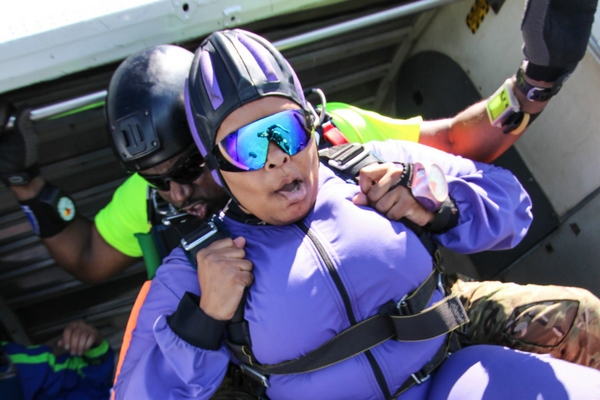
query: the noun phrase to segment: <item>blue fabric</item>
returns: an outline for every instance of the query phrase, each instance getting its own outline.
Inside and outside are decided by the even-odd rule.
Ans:
[[[531,354],[497,346],[480,345],[466,348],[450,356],[436,374],[428,397],[433,399],[462,400],[466,399],[499,400],[515,399],[524,400],[600,400],[600,371],[553,358],[548,355]]]
[[[108,351],[96,358],[90,359],[65,354],[55,357],[52,353],[52,349],[47,346],[25,346],[14,343],[3,343],[2,350],[13,362],[17,370],[25,400],[48,400],[52,399],[71,400],[104,400],[109,399],[114,369],[115,359],[113,350],[108,347]],[[33,361],[33,357],[40,362],[20,362],[26,356]],[[62,368],[63,364],[69,364],[70,367]]]

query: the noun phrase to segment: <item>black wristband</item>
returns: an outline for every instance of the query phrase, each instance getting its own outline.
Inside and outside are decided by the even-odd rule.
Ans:
[[[221,347],[221,343],[226,326],[229,321],[225,321],[217,320],[207,315],[199,306],[200,297],[188,292],[186,292],[180,301],[177,310],[171,315],[167,317],[167,322],[173,332],[178,335],[181,339],[196,347],[208,350],[217,350]]]
[[[19,202],[29,221],[35,233],[43,238],[49,238],[61,232],[74,220],[76,213],[75,205],[72,199],[64,192],[60,189],[46,182],[39,193],[33,198]]]
[[[436,213],[432,222],[424,226],[423,229],[428,232],[434,234],[440,234],[444,233],[458,225],[459,216],[460,216],[458,208],[452,198],[449,195],[440,208]]]
[[[528,61],[525,71],[526,75],[532,79],[540,81],[551,82],[557,81],[560,77],[569,72],[567,69],[559,67],[541,66]]]
[[[563,85],[570,75],[570,72],[563,70],[558,70],[548,75],[543,75],[539,73],[539,69],[543,68],[527,62],[526,67],[523,63],[519,68],[516,74],[515,86],[526,96],[529,101],[535,101],[544,102],[548,100],[559,92]],[[549,88],[535,86],[526,81],[525,75],[532,79],[549,82],[553,82],[553,86]],[[546,69],[550,67],[542,67]]]

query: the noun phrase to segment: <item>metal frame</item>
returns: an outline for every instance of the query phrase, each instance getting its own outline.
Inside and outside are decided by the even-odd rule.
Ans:
[[[287,50],[366,27],[395,19],[401,17],[429,10],[459,1],[460,0],[421,0],[358,18],[288,38],[273,42],[274,46],[281,51]],[[104,103],[108,91],[104,90],[59,103],[32,110],[30,115],[31,121],[36,121],[45,119],[97,103]],[[15,117],[11,115],[5,128],[10,129],[14,127]]]

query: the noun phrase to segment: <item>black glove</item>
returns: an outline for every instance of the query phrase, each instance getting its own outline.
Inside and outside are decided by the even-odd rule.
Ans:
[[[12,105],[3,101],[0,105],[0,128],[0,179],[8,186],[17,186],[26,184],[39,174],[38,157],[38,137],[34,130],[30,117],[30,107],[22,107],[16,111],[16,117],[14,125],[11,129],[7,129],[6,125],[14,109]]]
[[[523,52],[529,64],[525,72],[527,76],[533,79],[549,82],[553,82],[573,71],[578,63],[584,56],[590,35],[598,0],[527,0],[521,28],[524,41]]]

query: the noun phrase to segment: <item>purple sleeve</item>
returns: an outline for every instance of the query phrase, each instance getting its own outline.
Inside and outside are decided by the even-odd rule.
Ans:
[[[146,398],[151,399],[185,399],[189,398],[206,399],[210,398],[218,388],[225,374],[230,357],[229,351],[223,345],[217,350],[206,350],[195,346],[185,341],[172,331],[167,321],[167,317],[175,312],[183,295],[188,292],[198,295],[200,290],[195,269],[191,267],[180,249],[176,249],[164,262],[158,271],[139,310],[128,346],[123,345],[126,352],[116,378],[114,390],[116,399]]]
[[[562,360],[553,358],[549,355],[530,354],[498,346],[482,345],[474,345],[460,350],[449,357],[436,373],[431,384],[428,399],[467,400],[543,399],[600,399],[600,371]]]
[[[515,176],[508,170],[456,156],[416,143],[400,141],[388,141],[384,142],[371,142],[367,145],[386,160],[400,162],[433,162],[440,166],[445,173],[449,186],[450,195],[458,206],[460,215],[458,225],[444,234],[434,235],[435,240],[452,250],[462,253],[471,253],[486,250],[501,250],[514,247],[523,239],[533,219],[530,197]]]

